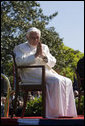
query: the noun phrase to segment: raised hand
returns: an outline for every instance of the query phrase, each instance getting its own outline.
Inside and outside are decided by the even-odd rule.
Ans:
[[[39,41],[37,48],[35,55],[35,57],[42,56],[42,46],[40,42]]]

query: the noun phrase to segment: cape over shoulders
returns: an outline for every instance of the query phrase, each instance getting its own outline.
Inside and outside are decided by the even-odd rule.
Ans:
[[[19,50],[18,49],[24,51],[24,50],[27,51],[25,50],[30,50],[30,44],[29,46],[28,41],[25,42],[20,44],[16,46],[15,46],[14,50],[17,50],[15,49]],[[47,49],[49,47],[47,45],[42,43],[42,47],[43,49]]]

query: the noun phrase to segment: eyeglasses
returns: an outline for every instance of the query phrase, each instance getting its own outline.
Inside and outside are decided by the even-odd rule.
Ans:
[[[37,40],[35,39],[39,40],[39,39],[38,35],[37,37],[30,36],[30,38],[29,36],[30,40]]]

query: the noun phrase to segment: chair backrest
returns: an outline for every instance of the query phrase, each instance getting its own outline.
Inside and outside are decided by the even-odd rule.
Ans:
[[[13,64],[14,69],[13,67],[14,72],[13,70],[14,74],[13,77],[14,75],[14,89],[15,87],[15,90],[18,85],[18,72],[17,65],[15,59],[15,55],[16,54],[12,53],[14,65]]]

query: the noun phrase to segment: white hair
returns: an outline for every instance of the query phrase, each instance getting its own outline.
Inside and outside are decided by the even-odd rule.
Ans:
[[[33,27],[29,28],[29,30],[27,32],[27,34],[28,36],[31,32],[35,32],[39,34],[39,38],[41,35],[41,31],[35,27]]]

